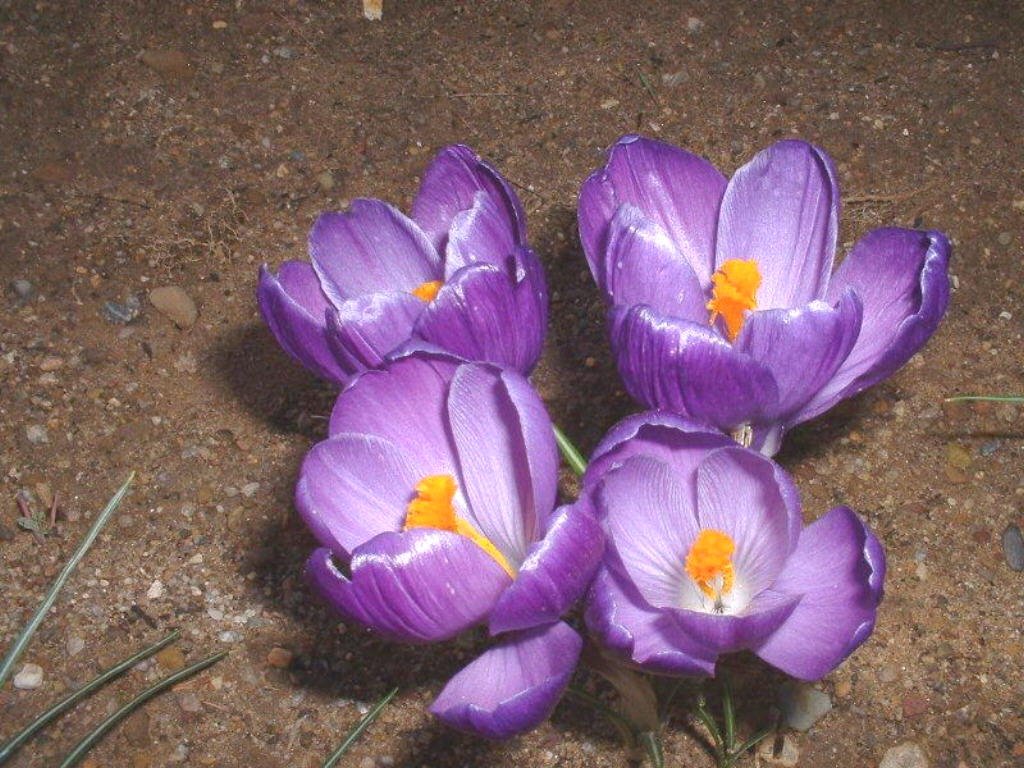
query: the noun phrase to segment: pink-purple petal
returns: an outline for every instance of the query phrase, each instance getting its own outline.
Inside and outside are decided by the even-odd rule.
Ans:
[[[310,282],[316,280],[310,265],[299,262],[286,262],[276,277],[265,265],[261,267],[257,291],[258,304],[262,317],[281,346],[289,355],[318,376],[343,385],[351,374],[335,357],[328,342],[324,313],[329,305],[318,286],[314,289]]]
[[[645,305],[629,308],[614,308],[610,314],[611,341],[621,377],[629,394],[648,408],[670,410],[728,432],[742,424],[767,420],[776,411],[779,395],[776,383],[766,366],[735,348],[710,327],[661,315]]]
[[[473,207],[476,193],[483,192],[492,199],[506,224],[505,228],[515,234],[517,244],[526,244],[526,219],[519,199],[502,175],[488,162],[480,159],[474,151],[465,145],[452,145],[442,149],[426,170],[418,193],[412,205],[412,217],[427,235],[437,252],[443,253],[448,241],[449,230],[457,214]]]
[[[543,539],[532,546],[514,581],[499,599],[490,616],[489,628],[492,635],[514,630],[524,629],[558,620],[584,593],[604,552],[604,537],[600,526],[586,507],[585,502],[580,501],[557,511]]]
[[[718,223],[715,263],[717,268],[730,259],[756,260],[763,281],[756,295],[758,307],[762,309],[787,308],[800,306],[825,295],[835,253],[840,202],[835,170],[829,156],[822,150],[804,141],[786,140],[777,143],[760,152],[733,175],[723,196]]]
[[[689,264],[703,287],[709,285],[714,262],[715,232],[719,206],[726,187],[725,177],[707,161],[689,152],[661,142],[633,135],[622,136],[610,150],[605,166],[590,176],[580,189],[579,220],[582,244],[596,281],[604,286],[605,249],[608,244],[610,221],[621,204],[628,203],[638,208],[649,218],[655,221],[674,243],[678,252]]]
[[[647,603],[627,577],[620,572],[621,564],[616,567],[606,562],[599,568],[590,588],[585,609],[585,617],[588,628],[602,646],[642,668],[658,674],[692,676],[709,676],[714,674],[716,654],[691,636],[681,631],[671,611],[654,608]]]
[[[450,726],[491,739],[505,739],[535,727],[550,715],[572,677],[582,649],[582,638],[565,623],[560,622],[510,636],[506,641],[489,649],[452,678],[430,708],[432,713]]]
[[[319,542],[338,554],[350,555],[354,550],[380,533],[400,530],[405,518],[407,505],[419,478],[397,448],[385,439],[363,434],[341,434],[315,445],[304,459],[295,492],[295,506]]]
[[[379,367],[390,353],[405,343],[410,337],[415,323],[424,308],[424,302],[412,294],[400,292],[371,293],[345,301],[336,309],[327,310],[328,341],[335,356],[346,371],[353,375],[362,371]]]
[[[312,264],[329,299],[339,306],[347,299],[382,291],[411,291],[426,282],[441,279],[443,270],[439,254],[419,227],[392,205],[379,200],[356,199],[347,211],[320,214],[309,235],[309,248]]]
[[[445,278],[450,279],[460,268],[476,263],[487,263],[504,268],[509,257],[517,248],[517,233],[510,226],[506,211],[502,211],[493,196],[481,191],[476,193],[472,207],[457,214],[453,219],[445,249]]]
[[[424,340],[469,360],[491,362],[511,368],[525,374],[530,372],[540,358],[546,331],[548,306],[543,273],[532,252],[523,249],[502,268],[486,263],[474,264],[459,270],[442,288],[420,317],[416,326],[416,334]]]
[[[752,451],[735,446],[719,449],[709,454],[701,464],[697,473],[698,520],[701,529],[713,529],[727,534],[736,545],[733,560],[737,580],[742,580],[744,588],[755,594],[769,587],[781,571],[798,538],[802,524],[801,510],[790,482],[785,479],[786,491],[779,487],[779,478],[784,475],[772,461]]]
[[[803,530],[797,548],[773,587],[780,592],[802,596],[800,603],[780,628],[753,650],[764,660],[787,673],[803,680],[816,680],[826,675],[867,639],[873,629],[885,574],[885,556],[877,539],[849,508],[837,507]]]
[[[328,433],[332,436],[341,433],[360,433],[384,438],[396,446],[419,476],[442,474],[456,475],[454,449],[448,436],[446,402],[449,383],[460,361],[452,357],[434,353],[416,352],[390,364],[384,369],[364,372],[340,395],[331,414]]]
[[[468,504],[469,521],[515,566],[525,559],[528,546],[538,536],[538,520],[527,454],[533,448],[525,442],[519,419],[520,414],[506,387],[499,369],[481,364],[466,364],[457,369],[452,379],[447,404],[447,415],[456,452],[462,489]]]
[[[801,596],[781,593],[773,590],[765,591],[755,596],[742,613],[732,615],[711,613],[682,609],[672,610],[672,615],[681,631],[694,640],[706,645],[715,653],[725,653],[755,648],[774,632],[791,616],[801,600]]]
[[[612,305],[627,306],[645,303],[662,315],[699,322],[708,321],[707,300],[695,273],[660,226],[631,205],[623,204],[614,216],[610,225],[606,257],[604,290]]]
[[[657,608],[678,605],[681,586],[687,577],[684,570],[685,557],[699,532],[697,512],[692,503],[693,494],[668,464],[646,456],[634,456],[605,475],[597,489],[595,505],[607,535],[609,548],[613,549],[633,583],[646,602]]]
[[[948,267],[951,249],[948,239],[940,232],[887,228],[872,231],[859,241],[833,276],[828,295],[830,302],[850,288],[855,292],[863,304],[863,322],[857,342],[835,375],[797,415],[794,421],[805,421],[823,412],[840,400],[854,395],[891,375],[909,360],[935,332],[948,306],[950,294]]]
[[[783,423],[816,395],[833,377],[853,348],[861,328],[862,308],[859,298],[851,289],[842,293],[835,306],[816,300],[800,308],[767,310],[750,313],[735,346],[766,366],[770,370],[778,388],[779,396],[775,417]]]
[[[454,533],[431,529],[414,529],[400,533],[383,533],[356,549],[349,564],[350,575],[343,574],[328,549],[315,550],[307,565],[308,575],[319,592],[344,616],[371,628],[392,639],[413,643],[432,642],[448,639],[484,620],[503,590],[510,584],[510,578],[492,557],[470,539]]]

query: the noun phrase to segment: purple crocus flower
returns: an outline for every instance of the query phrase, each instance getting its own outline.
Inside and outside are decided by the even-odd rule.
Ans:
[[[666,412],[650,412],[631,416],[612,429],[597,448],[584,478],[584,497],[591,499],[606,532],[608,548],[587,599],[586,618],[591,631],[604,645],[638,667],[669,675],[713,675],[718,654],[749,649],[778,669],[803,680],[816,680],[832,670],[871,635],[883,589],[886,557],[878,540],[850,509],[838,506],[804,529],[797,491],[784,471],[764,455],[739,446],[724,435]]]
[[[629,393],[646,407],[667,409],[709,424],[772,456],[778,449],[785,431],[891,375],[913,355],[934,332],[948,305],[950,241],[940,232],[890,228],[869,231],[833,273],[840,205],[835,169],[826,152],[801,140],[780,141],[759,153],[728,180],[706,160],[676,147],[636,136],[625,136],[614,145],[605,164],[582,185],[579,204],[580,235],[591,270],[609,303],[610,336],[620,372]]]
[[[525,216],[517,196],[496,169],[465,146],[455,145],[443,149],[428,168],[413,204],[411,219],[385,201],[356,199],[347,212],[326,213],[317,218],[309,237],[310,262],[285,261],[276,276],[264,265],[259,272],[258,301],[264,319],[284,350],[316,374],[341,385],[363,370],[379,367],[388,356],[408,343],[433,345],[467,359],[494,362],[528,374],[540,358],[547,322],[547,290],[540,262],[527,246]]]
[[[322,547],[312,554],[307,569],[314,586],[345,616],[400,642],[424,643],[445,640],[477,624],[485,624],[498,643],[456,675],[435,701],[431,710],[448,724],[493,738],[503,738],[535,726],[550,713],[573,673],[581,648],[581,638],[559,618],[584,591],[604,550],[600,527],[582,504],[555,508],[559,458],[549,417],[538,395],[519,374],[487,364],[463,363],[447,355],[417,351],[357,378],[339,397],[330,419],[329,438],[312,449],[303,463],[296,491],[296,505]]]

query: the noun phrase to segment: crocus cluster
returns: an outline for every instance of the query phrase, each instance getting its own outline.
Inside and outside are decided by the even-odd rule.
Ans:
[[[527,244],[523,208],[502,175],[465,146],[444,148],[427,170],[409,219],[383,201],[355,201],[348,212],[321,215],[310,237],[311,264],[288,261],[276,275],[262,268],[258,294],[262,314],[283,348],[314,372],[343,386],[330,417],[329,435],[304,458],[296,490],[296,506],[320,544],[307,563],[310,581],[343,616],[399,643],[436,643],[481,626],[491,638],[490,646],[446,683],[430,710],[453,727],[501,739],[534,727],[550,714],[575,672],[586,634],[608,659],[659,675],[709,676],[721,655],[746,649],[791,676],[812,681],[829,673],[871,635],[883,590],[886,556],[877,538],[849,507],[836,507],[805,527],[795,483],[772,458],[786,431],[897,370],[934,331],[947,305],[949,241],[938,232],[885,229],[867,234],[832,275],[840,203],[833,165],[822,150],[797,140],[775,143],[727,180],[705,160],[668,145],[628,135],[612,147],[607,164],[584,183],[580,197],[580,234],[593,275],[607,299],[611,342],[627,389],[649,409],[611,428],[592,455],[577,500],[559,504],[559,459],[553,423],[527,376],[539,359],[547,317],[547,292],[539,263]],[[583,599],[582,623],[570,612]]]

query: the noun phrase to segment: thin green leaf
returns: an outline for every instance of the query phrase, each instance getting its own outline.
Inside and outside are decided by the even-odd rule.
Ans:
[[[79,689],[70,694],[47,710],[27,726],[18,734],[0,748],[0,765],[4,764],[21,746],[40,730],[81,700],[85,698],[141,661],[153,655],[180,637],[180,632],[175,630],[159,641],[141,650],[110,668]]]
[[[398,692],[398,687],[395,687],[384,696],[360,721],[337,749],[323,764],[323,768],[333,768],[359,738],[365,730],[369,727]]]
[[[100,723],[94,730],[81,740],[60,764],[59,768],[70,768],[78,763],[93,746],[97,743],[117,724],[146,702],[161,692],[211,666],[228,655],[228,651],[221,651],[205,658],[162,679],[145,690]]]
[[[14,666],[27,646],[36,630],[55,601],[58,593],[71,574],[93,543],[126,494],[135,476],[133,471],[128,478],[99,515],[74,553],[59,574],[37,610],[16,640],[0,665],[0,689],[4,685]]]
[[[1024,403],[1024,396],[1000,395],[965,395],[963,396],[956,396],[945,398],[944,402],[984,401],[999,402],[1015,403],[1019,404]]]
[[[664,755],[662,741],[658,733],[649,731],[645,731],[639,735],[639,740],[645,751],[650,761],[653,768],[664,768]]]
[[[582,476],[587,467],[587,463],[583,456],[567,436],[556,426],[553,426],[554,431],[557,444],[562,455],[566,463],[577,475]]]
[[[735,749],[732,756],[734,760],[740,758],[749,750],[754,748],[769,735],[773,732],[774,728],[769,726],[748,739]]]

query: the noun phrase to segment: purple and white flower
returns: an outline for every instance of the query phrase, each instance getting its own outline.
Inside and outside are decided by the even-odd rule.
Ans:
[[[329,438],[312,449],[304,461],[296,491],[296,506],[322,546],[309,559],[308,572],[313,584],[343,615],[395,640],[417,643],[441,641],[484,623],[498,643],[452,678],[431,709],[448,724],[493,738],[503,738],[535,726],[549,714],[570,679],[581,650],[581,637],[559,619],[585,591],[603,551],[603,535],[596,521],[582,504],[555,508],[559,459],[550,420],[538,395],[520,374],[488,364],[464,363],[448,355],[417,351],[358,377],[339,397],[330,420]]]
[[[348,211],[320,215],[309,236],[310,262],[286,261],[275,276],[265,265],[260,269],[258,300],[262,316],[283,348],[315,374],[342,385],[359,372],[379,367],[388,356],[411,344],[436,346],[468,360],[493,362],[529,374],[541,355],[547,322],[548,300],[542,266],[527,244],[525,216],[517,196],[499,172],[466,146],[454,145],[442,150],[427,169],[409,217],[384,201],[369,199],[355,200]]]
[[[759,153],[728,180],[705,159],[670,145],[636,136],[625,136],[612,147],[606,164],[583,183],[579,204],[580,236],[593,276],[608,300],[611,343],[628,392],[646,407],[670,410],[734,434],[770,456],[779,449],[785,431],[891,375],[907,361],[935,331],[948,305],[950,243],[941,232],[891,228],[874,230],[863,237],[833,274],[840,206],[839,188],[833,163],[824,151],[801,140],[780,141]]]
[[[587,599],[586,620],[599,642],[632,664],[653,672],[672,675],[711,675],[720,654],[747,649],[781,670],[805,681],[826,675],[871,635],[883,589],[886,557],[878,540],[850,509],[838,506],[805,528],[796,487],[781,468],[763,455],[737,445],[724,435],[671,414],[654,412],[631,416],[612,429],[597,448],[584,478],[584,498],[590,499],[605,530],[608,548]]]

